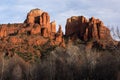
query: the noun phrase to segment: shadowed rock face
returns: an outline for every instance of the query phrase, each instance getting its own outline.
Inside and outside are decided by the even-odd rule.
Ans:
[[[68,36],[75,34],[77,35],[78,33],[82,39],[84,32],[85,34],[86,26],[86,22],[87,22],[86,18],[85,18],[82,16],[76,17],[78,16],[74,16],[72,17],[67,19],[66,28],[66,30],[65,35]]]
[[[66,31],[66,36],[78,35],[77,38],[78,36],[81,40],[85,40],[86,41],[94,38],[94,39],[98,40],[102,39],[106,39],[107,37],[111,37],[110,34],[110,32],[108,28],[104,26],[104,24],[98,19],[96,19],[93,17],[88,20],[84,17],[82,16],[74,16],[72,17],[68,19],[67,18]]]
[[[66,28],[65,34],[66,36],[71,38],[72,40],[76,40],[78,38],[84,41],[92,41],[90,40],[94,41],[92,42],[97,41],[97,43],[103,46],[105,46],[111,43],[112,44],[113,44],[114,46],[115,42],[112,38],[110,34],[110,30],[105,26],[104,26],[103,22],[98,19],[96,19],[93,17],[88,20],[84,17],[82,16],[74,16],[72,17],[67,19]]]

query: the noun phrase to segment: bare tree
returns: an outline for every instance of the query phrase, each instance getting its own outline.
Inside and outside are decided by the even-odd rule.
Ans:
[[[116,32],[119,39],[120,39],[120,32],[118,26]]]
[[[3,78],[4,66],[5,62],[4,61],[4,55],[0,58],[2,58],[2,65],[1,76],[0,80],[3,80]]]
[[[112,27],[111,30],[112,36],[116,39],[120,39],[120,31],[119,27],[116,28]]]

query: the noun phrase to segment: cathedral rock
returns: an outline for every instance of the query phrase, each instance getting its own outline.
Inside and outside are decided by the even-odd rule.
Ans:
[[[1,46],[0,51],[1,52],[5,51],[3,50],[8,51],[9,54],[14,48],[16,52],[17,51],[25,52],[26,51],[34,53],[35,52],[37,51],[33,49],[33,46],[40,46],[44,45],[44,44],[49,42],[49,46],[55,45],[62,46],[64,45],[65,47],[63,37],[63,33],[61,29],[61,26],[57,33],[56,28],[56,22],[54,21],[50,22],[50,17],[48,13],[43,11],[39,9],[34,9],[32,10],[28,13],[26,18],[24,22],[25,23],[6,24],[1,24],[0,27],[0,45],[1,43],[0,48]],[[25,47],[28,47],[26,50]],[[22,47],[23,49],[20,48]]]
[[[111,46],[116,46],[117,44],[117,42],[113,40],[110,34],[110,30],[103,24],[103,22],[98,19],[96,19],[93,17],[89,19],[84,18],[86,17],[80,16],[72,16],[72,17],[67,19],[65,35],[63,33],[61,25],[59,25],[59,28],[57,32],[56,29],[56,22],[54,21],[50,22],[50,17],[48,13],[43,11],[39,9],[33,9],[28,13],[26,18],[24,22],[23,23],[7,24],[1,24],[0,27],[0,50],[1,54],[4,50],[8,53],[12,53],[13,50],[22,52],[26,52],[38,53],[37,50],[34,49],[34,46],[41,46],[49,43],[50,44],[46,47],[51,46],[60,46],[65,47],[67,43],[68,38],[69,39],[72,41],[79,39],[85,42],[86,44],[86,49],[88,48],[90,49],[96,45],[101,47],[104,48]]]

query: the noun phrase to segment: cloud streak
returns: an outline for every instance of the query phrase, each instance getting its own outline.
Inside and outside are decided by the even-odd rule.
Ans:
[[[9,0],[3,0],[5,1],[1,1],[0,6],[0,23],[11,23],[23,22],[25,20],[27,12],[32,9],[35,8],[39,8],[43,10],[48,12],[50,14],[51,18],[51,20],[56,20],[57,22],[57,24],[61,24],[64,27],[67,18],[76,15],[76,16],[79,15],[79,16],[81,15],[86,16],[88,18],[95,16],[96,18],[100,18],[105,24],[106,25],[111,25],[115,26],[120,25],[119,20],[120,22],[120,15],[119,17],[120,12],[120,8],[119,10],[120,4],[119,6],[120,2],[119,0],[87,0],[55,0],[23,0],[15,0],[17,1]]]

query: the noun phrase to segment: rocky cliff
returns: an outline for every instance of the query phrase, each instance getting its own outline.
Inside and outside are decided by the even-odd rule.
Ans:
[[[110,30],[105,26],[101,20],[97,19],[96,19],[93,17],[89,19],[87,19],[83,16],[72,16],[72,17],[67,19],[66,27],[65,31],[66,29],[65,33],[66,37],[70,37],[71,40],[74,40],[79,39],[83,41],[90,42],[91,42],[91,47],[94,46],[94,42],[98,43],[98,45],[104,48],[108,46],[113,46],[117,44],[117,42],[113,40],[110,34]]]
[[[0,51],[1,53],[5,51],[7,52],[5,53],[12,53],[13,49],[15,53],[16,52],[26,52],[37,53],[41,53],[39,52],[35,52],[38,51],[34,49],[34,46],[42,46],[47,43],[49,43],[49,46],[55,46],[53,45],[63,46],[60,44],[63,44],[63,36],[61,28],[60,29],[57,33],[56,30],[56,22],[54,21],[50,22],[50,17],[48,13],[43,11],[39,9],[34,9],[32,10],[28,13],[25,21],[23,22],[25,23],[7,24],[1,24],[0,27],[0,45],[1,43],[0,48],[1,46]]]
[[[65,35],[65,38],[64,36],[61,25],[59,25],[59,28],[57,32],[56,29],[56,22],[54,21],[50,22],[50,17],[48,13],[43,11],[39,9],[33,9],[28,13],[24,23],[8,24],[1,24],[0,27],[0,53],[2,53],[4,52],[8,54],[10,53],[23,52],[29,52],[38,54],[42,54],[41,53],[37,47],[37,49],[34,47],[47,46],[43,48],[47,49],[45,48],[47,47],[60,46],[65,47],[68,41],[66,40],[70,39],[72,43],[73,42],[78,39],[83,40],[86,45],[86,49],[90,49],[96,46],[96,45],[101,47],[104,48],[117,45],[117,42],[113,40],[110,34],[110,30],[104,25],[102,21],[93,17],[89,19],[84,18],[86,17],[80,16],[72,16],[72,17],[67,19]]]

